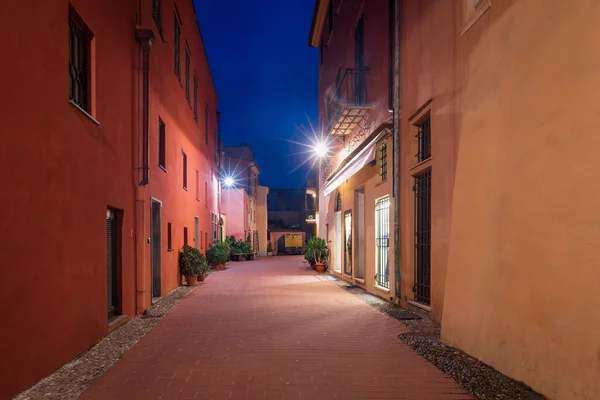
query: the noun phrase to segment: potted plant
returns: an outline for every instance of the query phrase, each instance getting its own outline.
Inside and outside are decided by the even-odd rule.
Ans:
[[[204,256],[200,267],[200,273],[198,276],[198,280],[199,282],[203,282],[205,280],[207,272],[209,271],[210,267],[205,257],[204,259]]]
[[[218,242],[210,246],[206,253],[207,262],[211,266],[216,269],[222,269],[229,258],[230,249],[228,244],[223,242]]]
[[[305,254],[305,258],[311,265],[315,267],[318,272],[325,272],[325,267],[327,263],[329,254],[329,250],[326,243],[324,239],[317,237],[312,237],[309,241],[306,247]]]
[[[269,241],[267,245],[267,254],[268,256],[272,256],[273,254],[273,250],[272,243]]]
[[[186,278],[187,286],[195,286],[197,282],[198,275],[201,273],[202,265],[206,263],[205,259],[198,249],[185,244],[181,252],[179,252],[179,261],[181,272]]]

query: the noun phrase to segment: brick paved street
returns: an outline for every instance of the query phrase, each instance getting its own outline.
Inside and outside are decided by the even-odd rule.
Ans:
[[[263,258],[252,262],[230,263],[227,270],[211,274],[204,283],[182,302],[82,395],[82,399],[379,399],[472,399],[456,383],[401,343],[396,337],[407,329],[397,321],[383,314],[305,267],[300,256]]]

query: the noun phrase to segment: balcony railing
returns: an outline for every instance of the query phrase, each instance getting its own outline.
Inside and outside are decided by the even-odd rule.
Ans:
[[[346,135],[351,133],[366,116],[370,108],[367,90],[367,80],[368,68],[359,69],[350,68],[345,71],[343,76],[336,85],[333,91],[328,95],[327,104],[327,133],[337,135]]]
[[[305,220],[308,221],[315,221],[316,219],[316,210],[314,209],[306,209],[305,212]]]

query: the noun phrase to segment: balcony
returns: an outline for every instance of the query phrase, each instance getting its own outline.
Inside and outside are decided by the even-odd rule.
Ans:
[[[341,79],[336,79],[337,83],[333,92],[328,95],[327,104],[327,133],[334,135],[347,135],[353,132],[359,124],[367,115],[370,109],[367,92],[367,77],[368,69],[364,69],[348,68]]]
[[[317,211],[316,209],[306,209],[305,212],[305,221],[308,223],[316,223],[316,219]]]

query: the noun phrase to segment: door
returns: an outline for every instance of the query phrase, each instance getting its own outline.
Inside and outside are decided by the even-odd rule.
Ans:
[[[360,18],[355,31],[355,72],[355,99],[357,105],[363,105],[365,101],[365,66],[364,43],[364,15],[360,17]]]
[[[346,211],[344,215],[344,248],[345,252],[344,273],[349,276],[352,276],[352,254],[352,215],[351,211]]]
[[[197,249],[199,249],[199,239],[200,241],[199,232],[199,219],[196,215],[194,218],[194,247]],[[206,245],[208,249],[208,244],[206,244]]]
[[[379,286],[385,288],[389,288],[389,196],[376,200],[375,213],[376,262],[375,283]]]
[[[161,206],[162,206],[161,202],[154,199],[152,199],[151,208],[151,257],[152,279],[152,299],[161,297]]]
[[[355,266],[355,278],[364,279],[365,263],[365,234],[364,193],[362,190],[355,192],[355,205],[356,225],[355,229],[356,235]]]
[[[426,305],[430,304],[431,257],[430,253],[431,241],[431,169],[415,176],[415,184],[413,188],[415,193],[415,256],[415,287],[414,285],[415,300]]]
[[[342,262],[342,231],[341,216],[341,212],[337,212],[335,215],[335,246],[334,250],[335,258],[335,264],[334,268],[336,272],[341,272]]]
[[[107,290],[108,320],[121,313],[120,312],[119,296],[118,265],[118,247],[117,245],[119,236],[117,231],[118,227],[117,223],[117,219],[115,211],[107,208],[106,217],[107,273]]]

